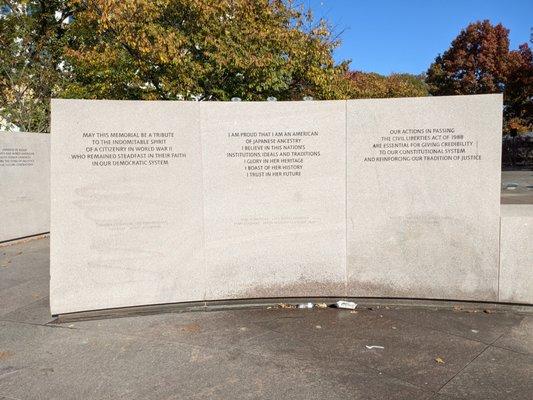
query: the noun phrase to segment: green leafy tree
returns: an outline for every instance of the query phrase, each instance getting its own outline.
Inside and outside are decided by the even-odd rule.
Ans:
[[[273,0],[78,0],[74,2],[78,9],[71,30],[70,41],[66,56],[74,75],[65,95],[86,98],[140,99],[175,99],[226,100],[236,96],[246,100],[265,100],[269,95],[281,99],[301,99],[305,94],[321,99],[346,98],[348,86],[345,77],[347,63],[335,64],[331,53],[338,44],[324,21],[314,23],[311,15],[289,1]]]
[[[8,129],[15,126],[24,131],[47,131],[49,124],[49,99],[60,92],[64,75],[61,67],[62,63],[63,42],[65,35],[65,26],[64,21],[69,15],[65,2],[60,0],[32,0],[20,1],[0,0],[0,9],[3,13],[0,17],[0,116],[0,129]]]
[[[49,127],[49,98],[57,97],[124,99],[176,99],[227,100],[235,96],[248,100],[265,100],[269,95],[282,99],[301,99],[304,95],[322,99],[346,98],[352,86],[346,77],[348,62],[335,64],[331,52],[340,43],[332,34],[325,21],[315,22],[309,12],[287,0],[0,0],[0,113],[7,127],[15,125],[23,130],[44,131]]]

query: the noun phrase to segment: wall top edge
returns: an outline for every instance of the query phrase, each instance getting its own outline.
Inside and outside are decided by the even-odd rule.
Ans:
[[[522,218],[524,217],[529,218],[533,218],[533,204],[501,204],[501,217],[503,218],[518,217]]]
[[[51,99],[52,104],[56,104],[58,105],[64,102],[86,102],[103,103],[107,102],[120,103],[130,103],[134,102],[141,103],[167,103],[169,102],[191,104],[235,104],[237,108],[238,104],[266,104],[273,105],[281,103],[285,104],[289,103],[305,103],[314,104],[318,103],[365,102],[401,101],[410,100],[415,100],[417,101],[456,98],[478,98],[482,97],[503,99],[503,94],[499,93],[497,94],[486,94],[464,95],[434,96],[412,97],[380,98],[363,98],[355,99],[333,100],[312,100],[272,101],[248,101],[244,100],[235,102],[229,101],[202,101],[180,100],[119,100],[97,99],[63,99],[55,98]]]
[[[13,131],[0,131],[0,135],[49,135],[49,132],[31,132]]]

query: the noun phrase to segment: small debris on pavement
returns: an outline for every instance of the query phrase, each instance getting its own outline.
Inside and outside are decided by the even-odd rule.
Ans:
[[[197,333],[201,331],[201,328],[199,324],[195,323],[191,323],[189,324],[183,325],[180,330],[189,333]]]
[[[277,306],[277,308],[286,309],[292,309],[296,308],[296,306],[292,304],[280,303]]]
[[[379,345],[365,345],[366,348],[370,350],[373,349],[384,349],[384,347]]]
[[[298,305],[298,308],[301,309],[310,309],[314,307],[313,303],[309,302],[307,303],[303,303]]]
[[[352,310],[356,308],[357,306],[357,304],[353,302],[340,300],[341,301],[337,301],[336,304],[337,308],[344,309],[350,309]]]
[[[11,356],[15,354],[9,351],[0,351],[0,360],[11,357]]]
[[[444,364],[446,362],[440,357],[436,357],[435,360],[436,363],[440,364]]]
[[[454,306],[453,309],[453,311],[459,311],[469,313],[477,313],[478,311],[478,310],[471,308],[463,308],[459,306]]]

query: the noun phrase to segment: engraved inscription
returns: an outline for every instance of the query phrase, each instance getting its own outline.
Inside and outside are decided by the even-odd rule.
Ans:
[[[446,161],[481,161],[481,156],[477,150],[478,145],[477,141],[470,140],[464,133],[457,132],[457,129],[453,127],[437,128],[415,128],[391,129],[385,134],[380,135],[379,141],[372,144],[371,153],[364,156],[364,162],[423,162]]]
[[[84,160],[89,161],[91,166],[98,167],[165,166],[178,159],[187,158],[187,153],[176,149],[174,142],[175,138],[175,134],[171,132],[115,132],[111,133],[103,132],[85,132],[81,135],[85,147],[78,152],[70,155],[71,159],[83,161]]]
[[[319,131],[276,131],[274,132],[230,132],[226,135],[230,141],[231,150],[226,153],[227,159],[242,159],[244,173],[246,177],[252,178],[275,177],[290,177],[301,176],[305,170],[306,159],[320,157],[321,153],[313,144],[319,135]]]
[[[6,148],[0,148],[0,167],[24,167],[33,166],[35,161],[35,153],[25,148],[4,147]]]

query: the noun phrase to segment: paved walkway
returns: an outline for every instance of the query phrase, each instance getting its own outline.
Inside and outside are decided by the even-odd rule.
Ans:
[[[502,171],[502,179],[501,202],[503,204],[533,204],[533,171]]]
[[[380,399],[433,399],[437,400],[464,399],[533,399],[533,314],[526,308],[509,311],[497,306],[466,304],[455,306],[437,303],[432,307],[378,306],[366,301],[355,311],[331,309],[300,310],[271,308],[202,312],[187,312],[53,324],[48,307],[49,240],[43,239],[0,248],[0,399],[143,399]]]

